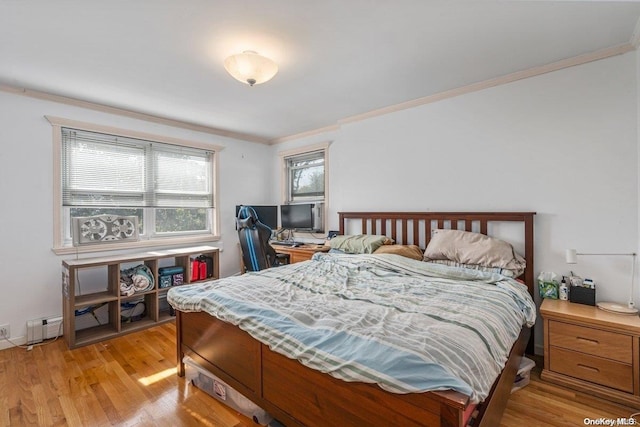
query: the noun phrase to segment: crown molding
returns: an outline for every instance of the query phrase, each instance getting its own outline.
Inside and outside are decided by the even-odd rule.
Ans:
[[[283,137],[276,138],[269,140],[269,144],[272,145],[278,144],[293,140],[296,140],[328,132],[339,130],[340,126],[337,124],[331,125],[303,132],[296,134]]]
[[[575,66],[623,54],[635,50],[634,46],[629,43],[622,44],[540,66],[475,83],[402,103],[367,112],[362,114],[351,116],[338,121],[339,125],[347,124],[431,103],[513,82]]]
[[[79,99],[51,93],[8,85],[0,83],[0,91],[34,98],[88,109],[164,125],[219,136],[237,139],[256,143],[269,144],[269,140],[265,138],[243,133],[230,131],[198,124],[140,112]]]
[[[424,105],[505,84],[533,77],[571,67],[627,53],[636,49],[640,43],[640,19],[630,42],[584,54],[540,66],[475,83],[413,100],[385,107],[338,120],[336,124],[288,136],[271,139],[269,144],[276,144],[330,131],[339,130],[343,125]]]

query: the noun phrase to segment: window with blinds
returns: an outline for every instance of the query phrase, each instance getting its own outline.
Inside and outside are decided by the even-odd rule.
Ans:
[[[324,200],[325,194],[325,150],[320,150],[287,157],[284,158],[286,167],[288,180],[288,202],[305,201],[320,201]]]
[[[71,222],[72,218],[104,214],[137,216],[142,238],[150,239],[169,235],[211,233],[212,216],[214,196],[213,181],[213,160],[214,152],[201,149],[70,128],[62,127],[61,166],[62,192],[62,203],[66,218]]]

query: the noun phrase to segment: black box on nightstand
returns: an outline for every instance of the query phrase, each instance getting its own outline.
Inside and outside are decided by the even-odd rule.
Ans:
[[[595,300],[595,288],[590,288],[579,286],[570,286],[569,298],[570,302],[594,306],[596,305]]]

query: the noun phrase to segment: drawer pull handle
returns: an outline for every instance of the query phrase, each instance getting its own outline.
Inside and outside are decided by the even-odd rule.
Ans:
[[[600,372],[598,368],[596,368],[589,366],[581,364],[577,364],[577,366],[594,372],[598,373]]]
[[[576,340],[585,341],[592,344],[599,344],[599,341],[592,339],[582,337],[578,336]]]

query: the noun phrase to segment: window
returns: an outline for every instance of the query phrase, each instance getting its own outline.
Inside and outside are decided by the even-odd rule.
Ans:
[[[71,246],[73,218],[105,214],[136,216],[138,220],[138,231],[143,247],[161,243],[178,243],[201,240],[205,236],[209,241],[215,233],[214,207],[215,193],[215,147],[190,146],[185,142],[157,137],[130,132],[114,133],[115,129],[90,129],[75,127],[52,121],[54,132],[59,131],[59,165],[61,189],[60,193],[59,240],[53,244],[58,248]],[[124,242],[110,246],[121,247]]]
[[[325,201],[325,153],[326,149],[321,149],[308,152],[294,154],[284,157],[286,172],[287,191],[286,202],[290,203],[312,201]]]
[[[309,203],[313,204],[313,229],[317,231],[325,229],[328,200],[328,177],[326,172],[328,167],[328,151],[330,142],[323,143],[279,153],[282,161],[282,199],[284,204],[304,204]]]

